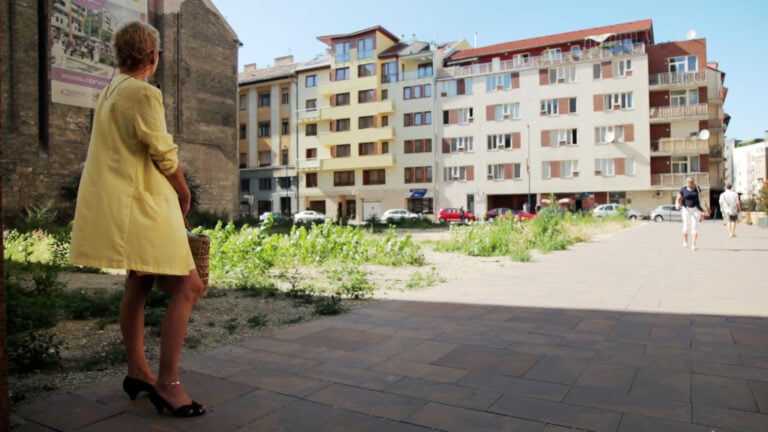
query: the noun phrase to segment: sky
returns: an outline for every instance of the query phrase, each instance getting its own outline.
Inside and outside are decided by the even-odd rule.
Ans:
[[[239,49],[239,70],[243,71],[244,65],[254,63],[260,68],[274,65],[274,58],[290,55],[298,62],[309,60],[324,52],[327,46],[318,40],[318,36],[349,33],[379,25],[395,35],[425,41],[447,42],[464,39],[471,44],[482,46],[645,19],[652,19],[656,43],[685,40],[690,30],[694,30],[697,38],[707,38],[708,61],[718,63],[720,70],[726,73],[724,84],[728,91],[724,110],[732,117],[725,137],[741,140],[764,138],[768,129],[768,45],[764,41],[768,36],[768,2],[764,0],[691,0],[599,1],[550,0],[546,1],[482,0],[476,3],[440,0],[389,0],[382,2],[354,0],[212,0],[244,45]]]

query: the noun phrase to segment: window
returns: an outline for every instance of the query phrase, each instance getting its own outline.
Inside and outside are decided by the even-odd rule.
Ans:
[[[317,76],[315,75],[307,75],[305,81],[305,87],[309,88],[310,87],[316,87],[317,85]]]
[[[403,92],[403,98],[404,100],[408,100],[412,98],[412,87],[404,87]]]
[[[317,158],[317,148],[307,148],[305,151],[305,158],[309,160],[313,160]]]
[[[260,151],[259,153],[258,151],[259,167],[263,167],[271,165],[271,152],[269,151]]]
[[[240,95],[239,100],[239,109],[242,110],[246,110],[247,108],[247,104],[248,100],[247,95]]]
[[[350,42],[340,42],[335,44],[335,62],[337,63],[346,62],[350,61]]]
[[[291,177],[280,177],[277,179],[279,188],[285,190],[291,189],[292,184],[292,180]]]
[[[385,171],[384,169],[376,169],[372,170],[363,170],[363,185],[381,185],[385,184],[386,180]]]
[[[317,187],[318,185],[318,174],[316,173],[306,173],[305,176],[305,186],[308,187]]]
[[[448,182],[455,181],[467,181],[467,168],[464,166],[456,166],[452,167],[444,167],[444,181]]]
[[[381,154],[388,154],[389,152],[389,142],[382,142],[381,145]]]
[[[306,110],[309,111],[315,111],[317,108],[317,100],[315,99],[307,99],[305,103],[306,105]]]
[[[685,56],[669,58],[669,71],[673,73],[677,73],[694,72],[698,70],[697,56],[693,55]]]
[[[472,89],[473,84],[472,79],[466,78],[464,79],[459,79],[455,80],[445,81],[441,83],[441,96],[447,97],[461,95],[469,95],[473,94]]]
[[[268,137],[271,135],[270,128],[270,124],[269,120],[264,122],[259,122],[258,125],[258,137]]]
[[[376,99],[376,95],[375,90],[371,89],[369,90],[362,90],[358,92],[358,103],[363,103],[374,102]]]
[[[593,79],[597,80],[602,79],[602,67],[601,63],[596,63],[594,64],[593,65]]]
[[[375,153],[375,143],[373,142],[367,142],[365,143],[359,143],[358,145],[359,147],[358,152],[360,156],[370,155],[374,155]]]
[[[381,92],[381,99],[383,100],[387,100],[389,99],[388,94],[388,89],[382,89]]]
[[[634,159],[626,158],[625,161],[625,171],[626,175],[631,176],[636,174],[635,169],[635,163]]]
[[[489,179],[498,180],[504,179],[504,164],[492,164],[487,166],[487,175]]]
[[[620,59],[622,60],[617,60],[613,62],[613,77],[624,77],[629,76],[627,72],[631,71],[631,59]]]
[[[289,88],[282,88],[281,91],[281,104],[286,105],[288,105],[290,100],[290,92]]]
[[[546,162],[542,162],[542,177],[543,179],[547,179],[551,178],[551,163],[548,161],[544,161]]]
[[[614,159],[610,158],[611,159],[595,159],[595,175],[600,176],[615,176],[615,164]]]
[[[381,118],[381,127],[388,127],[389,125],[389,116],[385,115],[384,114]]]
[[[272,189],[272,178],[261,178],[259,179],[258,180],[259,190],[262,191],[271,191]]]
[[[334,172],[334,186],[354,186],[355,182],[354,171],[341,171],[337,172]]]
[[[247,166],[248,154],[246,153],[240,153],[239,156],[239,168],[246,168]]]
[[[240,184],[241,193],[245,194],[249,194],[250,192],[250,180],[248,179],[241,179]]]
[[[373,57],[374,53],[374,38],[370,37],[371,38],[367,38],[358,40],[357,55],[357,59],[364,59]]]
[[[486,92],[494,92],[500,90],[508,90],[512,88],[512,80],[510,74],[505,74],[499,75],[490,76],[486,78]]]
[[[493,135],[487,135],[487,149],[490,150],[508,149],[512,148],[512,134],[495,134]]]
[[[418,78],[421,78],[433,76],[433,65],[430,63],[427,63],[423,64],[419,64],[418,67]]]
[[[559,112],[558,107],[558,99],[551,99],[547,100],[541,100],[541,110],[542,114],[551,115],[558,115]]]
[[[335,80],[337,81],[350,79],[350,71],[348,67],[344,67],[346,68],[337,68],[335,71]]]
[[[421,167],[404,167],[404,183],[430,183],[433,181],[432,174],[432,166],[423,166]]]
[[[425,85],[420,85],[416,86],[404,87],[403,92],[403,99],[406,100],[421,98],[431,97],[431,87],[430,83]]]
[[[560,178],[570,178],[574,177],[578,175],[578,160],[567,160],[565,161],[560,161]]]
[[[576,73],[575,66],[562,66],[564,67],[550,68],[549,71],[549,84],[556,84],[559,82],[565,83],[566,82],[576,82]]]
[[[398,71],[397,62],[390,62],[382,64],[382,83],[386,83],[395,82],[398,80]]]
[[[408,113],[404,114],[404,126],[406,127],[413,126],[428,125],[432,123],[432,119],[431,112],[418,112],[414,113]]]
[[[629,109],[633,108],[633,97],[632,92],[628,92],[624,93],[617,93],[604,95],[604,109],[608,111],[616,109]]]
[[[259,93],[258,96],[258,106],[261,107],[269,107],[271,102],[271,100],[270,102],[271,97],[270,93]]]
[[[281,134],[283,135],[287,135],[290,133],[289,130],[289,120],[287,119],[283,119],[281,123]]]
[[[568,129],[552,130],[550,134],[550,147],[558,147],[562,145],[573,146],[577,144],[577,129]]]
[[[598,127],[595,130],[596,144],[606,144],[614,142],[618,142],[619,143],[624,142],[624,127],[620,125],[616,126]],[[609,140],[610,137],[613,140]]]
[[[369,63],[367,64],[363,64],[358,66],[358,77],[363,77],[374,76],[375,74],[375,64],[373,63]]]
[[[458,111],[458,118],[459,124],[467,124],[473,121],[473,108],[469,107],[471,108],[460,108]]]
[[[689,89],[687,90],[674,90],[670,92],[670,102],[671,106],[681,106],[696,105],[699,103],[698,96],[698,89]]]
[[[515,54],[513,57],[513,65],[515,68],[522,67],[526,67],[530,66],[531,62],[530,54],[528,53],[524,53],[522,54]]]
[[[495,105],[494,121],[501,121],[507,119],[520,119],[521,114],[520,111],[520,103],[511,103],[507,104]]]
[[[358,122],[358,129],[364,129],[371,128],[375,127],[375,117],[373,116],[362,116],[364,117],[359,117]]]
[[[549,49],[543,52],[542,56],[542,60],[546,61],[555,62],[560,61],[562,58],[562,52],[560,48],[552,48],[554,49]]]
[[[349,105],[350,103],[350,94],[348,93],[340,93],[335,95],[335,104],[336,106],[340,106]]]
[[[239,137],[241,140],[247,138],[247,129],[245,124],[240,124],[239,129]]]
[[[349,144],[340,144],[342,145],[337,145],[333,146],[332,151],[332,157],[336,158],[349,157],[351,156],[351,145]]]
[[[306,127],[305,132],[305,136],[316,136],[317,134],[317,124],[307,124]]]
[[[404,153],[408,154],[411,153],[428,153],[432,152],[432,139],[418,139],[414,140],[404,140]]]
[[[679,174],[683,174],[688,173],[688,156],[672,156],[671,160],[672,164],[672,173]]]
[[[333,123],[335,126],[334,131],[338,132],[342,131],[346,131],[350,130],[350,119],[346,118],[348,119],[338,119]]]
[[[467,137],[450,138],[450,149],[451,153],[464,152],[474,152],[473,139],[472,135]]]

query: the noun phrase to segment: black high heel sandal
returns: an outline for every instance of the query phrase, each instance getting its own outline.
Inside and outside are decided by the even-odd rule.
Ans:
[[[158,414],[162,414],[164,409],[168,409],[175,417],[194,417],[202,415],[206,413],[205,408],[200,404],[194,401],[192,403],[178,407],[174,409],[166,400],[156,392],[150,393],[150,400],[157,410]],[[162,383],[162,385],[169,386],[177,385],[181,384],[179,380],[174,382],[166,383]]]
[[[152,394],[157,392],[154,386],[144,381],[128,376],[126,376],[123,381],[123,390],[127,393],[131,400],[135,400],[140,392],[145,392],[151,395]]]

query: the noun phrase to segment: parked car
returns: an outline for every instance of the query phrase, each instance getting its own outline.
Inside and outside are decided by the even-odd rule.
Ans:
[[[296,213],[293,217],[294,223],[300,224],[303,223],[323,223],[331,218],[320,212],[315,211],[311,210],[306,210],[301,212]]]
[[[657,222],[668,221],[682,221],[681,211],[676,209],[674,205],[662,205],[653,210],[651,213],[650,219]],[[707,219],[708,216],[706,214],[702,214],[702,219]]]
[[[520,221],[533,219],[537,215],[534,213],[530,213],[522,211],[513,211],[511,215]]]
[[[271,216],[273,220],[273,222],[277,223],[285,221],[288,219],[286,216],[280,213],[272,212],[264,212],[259,216],[259,220],[260,222],[264,222],[266,220]]]
[[[503,208],[493,208],[487,211],[485,215],[485,219],[490,222],[493,222],[494,219],[500,218],[508,214],[512,213],[512,209],[501,207]]]
[[[630,208],[619,205],[620,204],[604,204],[600,205],[593,209],[592,213],[594,217],[602,217],[613,216],[618,214],[620,208],[624,207],[624,212],[626,217],[630,219],[640,219],[645,218],[643,214],[637,211]]]
[[[461,214],[459,208],[440,208],[438,215],[438,221],[442,223],[447,222],[461,222]],[[475,216],[471,213],[464,211],[464,221],[476,221]]]
[[[381,217],[381,220],[390,223],[400,223],[406,221],[410,221],[419,219],[420,217],[418,214],[410,212],[404,209],[391,209],[384,212]]]

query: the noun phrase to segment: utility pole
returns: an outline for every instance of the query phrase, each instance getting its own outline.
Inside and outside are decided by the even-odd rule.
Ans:
[[[527,133],[527,150],[526,169],[528,181],[528,187],[527,204],[528,212],[532,213],[531,192],[531,180],[530,159],[531,155],[530,138],[530,125],[526,123]]]

